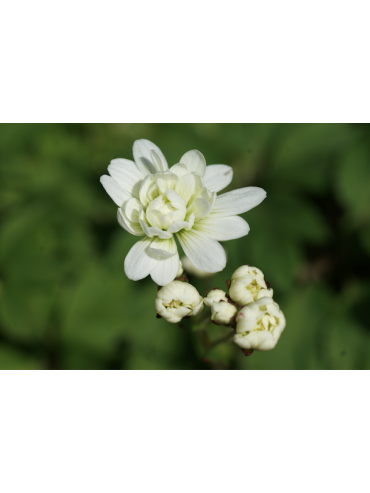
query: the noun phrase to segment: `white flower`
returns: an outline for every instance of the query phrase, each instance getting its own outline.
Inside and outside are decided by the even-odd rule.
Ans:
[[[213,273],[206,272],[202,270],[195,267],[189,259],[185,256],[184,255],[181,259],[183,266],[184,270],[189,274],[195,277],[202,278],[212,277]]]
[[[228,300],[226,293],[222,290],[217,288],[208,292],[207,296],[204,299],[204,303],[209,307],[211,307],[214,302],[218,302],[222,301],[227,302]]]
[[[155,301],[155,307],[158,314],[169,322],[174,323],[180,322],[183,317],[190,316],[195,316],[203,310],[203,299],[198,292],[195,287],[188,283],[179,281],[174,281],[159,290]]]
[[[246,305],[264,297],[273,297],[273,290],[266,285],[262,271],[258,268],[245,265],[237,269],[232,276],[229,291],[230,296],[233,301],[240,305]]]
[[[158,285],[165,285],[174,280],[179,269],[179,259],[175,238],[177,238],[187,256],[196,268],[209,272],[217,272],[223,270],[226,264],[225,251],[218,241],[225,241],[242,237],[249,233],[249,227],[245,220],[235,215],[246,212],[263,201],[266,195],[264,190],[254,187],[244,188],[218,196],[216,194],[231,182],[233,173],[231,167],[224,165],[214,165],[206,167],[204,156],[197,150],[188,151],[179,162],[169,169],[165,157],[158,147],[146,140],[139,140],[134,143],[133,154],[135,162],[124,159],[114,159],[108,167],[110,176],[105,175],[101,177],[101,182],[108,193],[118,206],[118,223],[131,234],[145,237],[132,247],[125,260],[125,273],[131,280],[138,280],[150,275]]]
[[[274,302],[271,298],[265,297],[242,308],[236,318],[236,334],[233,341],[243,349],[265,351],[272,349],[275,347],[286,324],[285,318],[277,303]]]
[[[217,324],[229,326],[229,325],[233,324],[234,320],[233,320],[237,313],[237,308],[233,304],[226,302],[213,302],[211,306],[211,311],[212,313],[211,320]]]

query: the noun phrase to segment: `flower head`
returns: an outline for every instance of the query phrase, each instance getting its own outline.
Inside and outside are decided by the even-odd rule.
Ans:
[[[239,305],[246,305],[264,297],[273,297],[273,290],[266,285],[262,271],[257,268],[246,265],[238,268],[232,276],[229,291],[231,299]]]
[[[203,299],[198,292],[195,287],[188,283],[178,281],[174,281],[159,290],[155,301],[155,307],[158,314],[169,322],[174,323],[180,322],[182,318],[189,316],[195,316],[203,310]]]
[[[236,334],[233,341],[243,349],[265,351],[272,349],[275,347],[286,324],[285,318],[277,303],[268,297],[264,297],[242,308],[236,318]]]
[[[161,149],[144,138],[135,142],[133,148],[134,162],[124,159],[114,159],[108,167],[109,175],[101,176],[101,182],[107,192],[118,206],[118,223],[131,234],[145,237],[133,246],[125,260],[125,273],[131,280],[139,280],[150,274],[153,280],[159,285],[166,285],[175,278],[179,269],[179,258],[175,238],[179,241],[185,253],[195,267],[207,272],[217,272],[223,270],[226,264],[225,252],[219,242],[239,238],[249,233],[249,225],[236,214],[244,213],[262,202],[266,195],[265,191],[256,187],[245,188],[217,196],[217,192],[224,188],[231,182],[233,174],[232,169],[225,165],[215,165],[207,166],[203,155],[197,150],[188,151],[170,170]]]
[[[211,320],[217,324],[226,326],[235,325],[235,317],[237,313],[237,309],[236,306],[227,302],[222,301],[218,302],[213,302],[211,306]]]

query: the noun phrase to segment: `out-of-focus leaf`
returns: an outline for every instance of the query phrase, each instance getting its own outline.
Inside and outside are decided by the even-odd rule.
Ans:
[[[29,356],[24,354],[23,352],[19,351],[14,348],[0,344],[0,370],[36,370],[43,369],[44,367],[43,361]]]
[[[347,147],[354,137],[354,132],[344,124],[297,124],[282,136],[272,157],[273,165],[269,175],[269,180],[278,180],[282,183],[290,183],[301,189],[317,192],[321,192],[326,189],[329,184],[329,174],[333,159]]]
[[[362,144],[358,144],[351,148],[339,162],[336,183],[338,196],[342,203],[348,207],[348,220],[353,219],[359,224],[364,224],[370,220],[370,152],[367,146]]]

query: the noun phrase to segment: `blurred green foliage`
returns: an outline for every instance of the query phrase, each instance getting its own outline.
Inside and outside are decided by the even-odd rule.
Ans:
[[[212,368],[250,369],[370,369],[369,297],[370,223],[370,126],[351,124],[1,124],[0,129],[0,369],[189,369]],[[287,319],[287,326],[276,348],[270,352],[254,354],[247,359],[234,344],[219,345],[205,355],[197,334],[156,319],[154,308],[156,287],[150,278],[137,282],[128,281],[123,270],[124,257],[137,239],[120,228],[116,221],[116,207],[98,181],[112,158],[132,158],[132,143],[139,138],[151,139],[162,149],[170,164],[175,164],[186,151],[198,148],[205,156],[208,164],[228,164],[234,168],[234,179],[229,189],[253,185],[263,187],[269,196],[261,205],[244,215],[251,227],[250,235],[242,239],[224,243],[229,258],[226,269],[209,280],[191,279],[202,294],[211,287],[225,287],[225,280],[242,264],[254,265],[263,270]],[[210,325],[210,337],[219,338],[227,329]]]

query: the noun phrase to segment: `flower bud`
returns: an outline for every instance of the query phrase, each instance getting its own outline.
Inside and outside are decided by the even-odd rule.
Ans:
[[[212,315],[211,318],[212,321],[219,325],[224,325],[226,326],[235,325],[235,317],[237,313],[237,308],[233,304],[226,302],[220,301],[222,302],[214,302],[211,306]]]
[[[181,260],[179,262],[179,270],[176,276],[176,278],[178,278],[182,276],[184,271],[183,268],[183,266]]]
[[[227,302],[228,300],[227,295],[223,290],[216,288],[208,292],[207,296],[204,298],[204,302],[208,307],[212,307],[213,302],[220,302],[221,300]]]
[[[158,314],[170,323],[176,323],[181,321],[183,317],[194,316],[203,311],[203,299],[198,292],[195,287],[188,283],[175,280],[163,287],[157,292],[157,296],[155,302],[155,307]]]
[[[262,271],[255,267],[251,267],[246,265],[238,268],[232,276],[229,291],[231,299],[239,305],[246,305],[264,297],[268,297],[272,298],[273,294],[273,290],[266,285]]]
[[[248,350],[254,350],[265,351],[273,349],[277,343],[286,324],[285,318],[277,303],[268,297],[264,297],[242,308],[236,318],[236,334],[233,341],[243,349]]]
[[[193,277],[204,278],[210,277],[214,274],[202,270],[195,267],[192,263],[188,258],[188,257],[185,256],[181,259],[184,270],[189,274],[195,276]]]

